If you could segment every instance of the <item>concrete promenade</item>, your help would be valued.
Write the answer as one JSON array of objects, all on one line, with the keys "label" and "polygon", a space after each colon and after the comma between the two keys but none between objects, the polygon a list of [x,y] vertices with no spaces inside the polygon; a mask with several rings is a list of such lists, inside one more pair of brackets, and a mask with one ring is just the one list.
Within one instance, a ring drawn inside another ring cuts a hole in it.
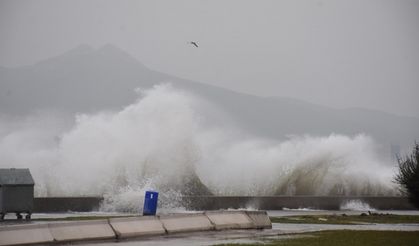
[{"label": "concrete promenade", "polygon": [[215,232],[215,231],[198,232],[194,233],[180,234],[175,237],[161,236],[154,237],[149,239],[139,240],[120,241],[116,243],[112,242],[94,243],[83,244],[83,246],[163,246],[171,245],[172,246],[210,246],[214,245],[239,243],[246,244],[258,244],[262,245],[266,244],[269,239],[277,240],[280,239],[288,239],[298,237],[302,233],[308,233],[329,230],[361,230],[384,231],[416,231],[419,233],[419,224],[380,224],[358,225],[340,225],[318,224],[295,224],[273,223],[272,226],[273,228],[269,230],[228,230]]},{"label": "concrete promenade", "polygon": [[74,221],[56,222],[37,224],[13,225],[8,225],[0,227],[0,245],[13,245],[56,244],[76,242],[101,241],[115,241],[123,239],[142,237],[150,237],[189,232],[224,230],[233,229],[269,229],[273,227],[266,211],[211,211],[212,212],[178,214],[159,216],[147,216],[123,218],[115,218],[100,220]]}]

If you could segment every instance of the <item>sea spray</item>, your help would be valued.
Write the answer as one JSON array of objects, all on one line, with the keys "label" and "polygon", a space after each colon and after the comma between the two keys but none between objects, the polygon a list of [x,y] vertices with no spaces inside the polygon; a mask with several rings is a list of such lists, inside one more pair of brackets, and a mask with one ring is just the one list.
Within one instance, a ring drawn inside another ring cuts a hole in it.
[{"label": "sea spray", "polygon": [[[397,193],[391,180],[393,172],[378,155],[374,141],[366,135],[347,136],[336,134],[322,137],[304,136],[292,136],[284,141],[261,138],[240,133],[240,126],[229,121],[223,122],[219,120],[226,113],[189,92],[176,89],[167,84],[141,91],[137,101],[121,110],[78,115],[72,126],[61,124],[59,118],[39,116],[32,116],[17,127],[5,120],[0,125],[0,167],[30,167],[36,182],[36,196],[82,196],[91,195],[104,196],[105,202],[101,209],[137,212],[146,188],[160,190],[160,204],[168,208],[181,207],[180,198],[183,195],[392,195]],[[218,120],[211,121],[219,110]]]},{"label": "sea spray", "polygon": [[242,140],[225,144],[216,141],[201,149],[210,151],[202,156],[203,157],[197,169],[202,181],[215,193],[221,195],[312,195],[384,195],[393,193],[393,185],[391,181],[393,170],[385,166],[375,153],[373,140],[365,135],[359,135],[352,138],[340,135],[331,135],[327,137],[313,137],[307,136],[290,138],[288,141],[267,143],[262,140]]},{"label": "sea spray", "polygon": [[343,202],[340,207],[340,210],[361,211],[374,211],[376,210],[367,203],[360,200],[349,200],[344,202]]}]

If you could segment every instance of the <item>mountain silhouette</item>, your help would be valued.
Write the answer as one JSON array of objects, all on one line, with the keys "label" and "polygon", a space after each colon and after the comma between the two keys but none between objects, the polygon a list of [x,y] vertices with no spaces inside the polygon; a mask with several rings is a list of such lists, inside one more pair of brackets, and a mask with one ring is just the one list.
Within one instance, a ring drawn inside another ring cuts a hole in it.
[{"label": "mountain silhouette", "polygon": [[83,113],[106,109],[118,109],[133,102],[137,97],[134,88],[149,88],[159,83],[170,82],[176,87],[188,90],[203,97],[219,106],[236,122],[240,123],[240,127],[252,134],[275,139],[281,139],[291,134],[299,135],[306,134],[321,136],[336,133],[351,135],[362,133],[369,134],[385,145],[396,144],[403,146],[410,146],[415,140],[419,139],[419,119],[414,117],[399,116],[379,111],[359,108],[343,109],[337,109],[313,104],[291,98],[271,97],[267,98],[239,93],[218,87],[176,77],[149,69],[140,62],[124,51],[112,45],[108,44],[98,49],[93,48],[87,45],[81,45],[61,55],[47,59],[32,65],[15,68],[8,68],[0,67],[0,114],[13,115],[20,115],[42,110],[52,110],[71,113]]}]

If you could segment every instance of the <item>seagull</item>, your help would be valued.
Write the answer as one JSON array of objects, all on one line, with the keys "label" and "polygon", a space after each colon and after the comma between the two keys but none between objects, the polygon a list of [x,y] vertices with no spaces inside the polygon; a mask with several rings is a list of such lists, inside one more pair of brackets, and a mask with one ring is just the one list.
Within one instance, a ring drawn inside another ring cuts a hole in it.
[{"label": "seagull", "polygon": [[197,48],[198,48],[198,46],[196,42],[192,41],[189,43],[193,45]]}]

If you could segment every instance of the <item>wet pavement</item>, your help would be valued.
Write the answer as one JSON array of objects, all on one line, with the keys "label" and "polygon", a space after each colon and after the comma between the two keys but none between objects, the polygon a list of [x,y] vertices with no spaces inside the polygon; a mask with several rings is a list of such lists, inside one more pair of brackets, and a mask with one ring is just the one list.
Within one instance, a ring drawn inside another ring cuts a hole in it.
[{"label": "wet pavement", "polygon": [[266,230],[232,230],[220,231],[200,232],[181,234],[168,235],[159,237],[135,239],[127,241],[111,242],[84,244],[82,245],[95,246],[144,246],[148,245],[157,246],[164,246],[168,245],[179,246],[191,246],[202,245],[202,246],[233,243],[255,243],[270,239],[285,239],[299,236],[297,235],[291,235],[275,230],[268,229]]},{"label": "wet pavement", "polygon": [[304,233],[329,230],[355,230],[406,231],[419,231],[419,224],[379,224],[357,225],[339,225],[317,224],[291,224],[273,223],[273,229],[257,230],[236,230],[213,232],[200,232],[184,234],[180,234],[165,236],[150,238],[135,239],[127,241],[83,244],[89,246],[143,246],[147,245],[158,246],[172,245],[177,246],[186,245],[184,246],[195,245],[200,245],[204,246],[231,243],[259,243],[268,240],[296,238],[294,237],[304,236],[299,234]]}]

